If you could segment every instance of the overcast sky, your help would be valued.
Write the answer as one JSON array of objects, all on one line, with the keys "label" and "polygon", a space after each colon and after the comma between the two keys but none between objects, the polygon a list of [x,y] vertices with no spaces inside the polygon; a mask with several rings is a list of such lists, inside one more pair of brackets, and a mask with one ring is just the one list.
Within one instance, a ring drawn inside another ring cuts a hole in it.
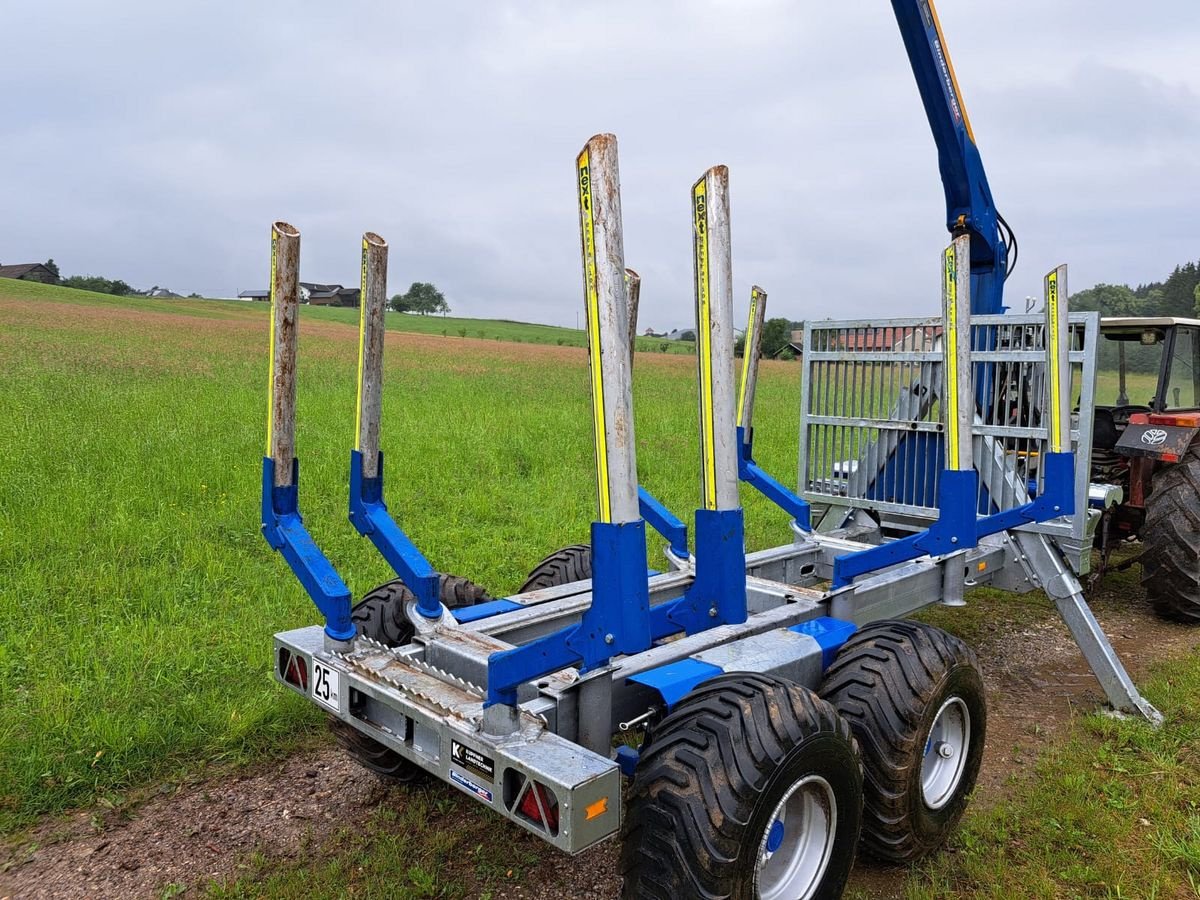
[{"label": "overcast sky", "polygon": [[[770,292],[769,314],[792,318],[930,313],[938,303],[937,255],[947,239],[935,151],[889,4],[876,0],[691,0],[687,2],[196,2],[5,0],[0,17],[5,46],[0,62],[0,263],[57,260],[64,274],[91,273],[217,297],[266,286],[270,222],[285,218],[303,231],[302,278],[356,285],[360,233],[375,229],[390,241],[391,293],[426,279],[443,288],[456,313],[574,325],[582,303],[573,159],[590,134],[609,130],[619,137],[627,263],[643,274],[641,328],[682,326],[692,317],[688,186],[712,163],[730,165],[735,279],[741,316],[753,281]],[[998,206],[1019,235],[1022,263],[1008,286],[1010,303],[1039,290],[1042,273],[1063,260],[1071,265],[1071,286],[1152,280],[1200,253],[1200,7],[1198,0],[940,0],[939,9]]]}]

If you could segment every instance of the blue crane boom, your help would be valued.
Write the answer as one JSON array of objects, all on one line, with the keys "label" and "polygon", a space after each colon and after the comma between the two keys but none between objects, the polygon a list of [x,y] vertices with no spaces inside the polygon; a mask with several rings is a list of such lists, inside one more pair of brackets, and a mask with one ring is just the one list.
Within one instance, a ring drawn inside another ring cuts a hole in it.
[{"label": "blue crane boom", "polygon": [[1003,295],[1004,282],[1010,267],[1010,248],[1015,262],[1016,248],[1011,232],[995,207],[981,157],[937,15],[933,0],[892,0],[892,5],[938,151],[940,173],[946,197],[947,226],[952,234],[969,233],[972,285],[972,314],[998,314],[1004,312]]}]

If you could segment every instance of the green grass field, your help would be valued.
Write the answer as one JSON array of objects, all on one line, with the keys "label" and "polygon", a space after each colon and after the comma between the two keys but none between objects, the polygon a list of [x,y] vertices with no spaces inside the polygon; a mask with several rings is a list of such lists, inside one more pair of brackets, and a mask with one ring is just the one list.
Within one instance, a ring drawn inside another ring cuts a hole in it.
[{"label": "green grass field", "polygon": [[[114,298],[15,282],[0,282],[0,419],[6,439],[0,475],[0,834],[15,835],[41,817],[98,800],[116,808],[158,782],[287,753],[325,738],[319,713],[271,681],[271,633],[317,621],[317,613],[285,566],[259,536],[258,491],[265,422],[267,308],[259,304]],[[383,422],[390,507],[438,568],[474,578],[498,595],[516,588],[530,567],[551,548],[586,539],[594,505],[586,355],[574,346],[510,341],[435,331],[389,335]],[[1159,732],[1086,716],[1002,802],[970,813],[948,852],[898,880],[909,897],[1185,896],[1200,893],[1200,655],[1160,668],[1145,692],[1171,719]],[[209,888],[217,897],[478,896],[513,882],[510,869],[530,869],[550,849],[513,835],[459,796],[419,791],[399,811],[383,806],[331,843],[287,860],[249,860],[239,881]],[[302,467],[302,507],[311,530],[358,594],[389,578],[389,570],[346,521],[346,473],[353,426],[356,336],[353,310],[304,309],[302,314],[298,441]],[[641,481],[677,511],[687,515],[698,496],[695,375],[691,359],[647,352],[636,357],[636,423]],[[756,451],[761,464],[790,484],[795,478],[799,368],[789,363],[765,363],[760,381]],[[1046,599],[982,593],[966,613],[935,610],[930,618],[973,639],[988,634],[999,616],[1014,624],[1050,615]],[[789,540],[786,517],[747,490],[748,544],[756,549]]]},{"label": "green grass field", "polygon": [[[445,337],[470,338],[575,347],[586,347],[586,336],[584,330],[504,320],[477,319],[448,316],[427,316],[389,312],[386,318],[387,328],[392,330]],[[636,341],[636,351],[690,355],[695,349],[695,343],[639,336]],[[327,307],[314,307],[304,310],[311,319],[358,325],[358,310]]]},{"label": "green grass field", "polygon": [[[271,683],[268,651],[273,632],[318,621],[316,612],[284,564],[259,536],[258,490],[266,421],[266,304],[131,300],[10,281],[0,287],[0,422],[5,423],[6,447],[0,467],[0,830],[169,774],[284,750],[318,715]],[[499,594],[516,589],[531,566],[556,546],[586,539],[593,510],[592,442],[585,354],[576,348],[399,334],[389,340],[383,425],[390,507],[437,567],[473,578]],[[333,319],[353,317],[351,310],[304,309],[300,342],[298,442],[305,521],[357,594],[391,577],[386,565],[346,522],[347,471],[353,428],[357,330]],[[636,366],[639,467],[643,483],[680,513],[697,505],[698,477],[694,365],[687,357],[639,353]],[[759,393],[759,459],[786,481],[795,481],[799,369],[792,363],[766,363]],[[749,540],[757,548],[788,540],[785,515],[748,496]]]}]

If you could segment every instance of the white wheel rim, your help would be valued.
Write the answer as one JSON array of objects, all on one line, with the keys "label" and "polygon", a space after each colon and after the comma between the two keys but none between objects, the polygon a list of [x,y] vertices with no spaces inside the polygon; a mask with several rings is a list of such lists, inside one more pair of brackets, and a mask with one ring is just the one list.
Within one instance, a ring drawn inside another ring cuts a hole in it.
[{"label": "white wheel rim", "polygon": [[970,714],[964,701],[958,697],[951,697],[942,706],[935,717],[926,741],[922,767],[922,790],[924,803],[929,809],[938,810],[947,805],[954,796],[960,784],[965,768],[970,745]]},{"label": "white wheel rim", "polygon": [[814,895],[820,886],[832,855],[837,823],[836,801],[830,784],[820,776],[810,775],[794,783],[777,805],[760,840],[755,873],[755,886],[759,900],[804,900]]}]

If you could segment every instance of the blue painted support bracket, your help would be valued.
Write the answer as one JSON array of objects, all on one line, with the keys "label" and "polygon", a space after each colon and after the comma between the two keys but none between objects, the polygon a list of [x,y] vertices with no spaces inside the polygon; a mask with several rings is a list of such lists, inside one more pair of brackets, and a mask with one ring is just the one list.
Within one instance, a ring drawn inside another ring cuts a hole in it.
[{"label": "blue painted support bracket", "polygon": [[740,480],[752,486],[771,502],[793,517],[798,527],[805,531],[812,531],[810,506],[805,500],[787,488],[763,470],[754,462],[752,453],[753,439],[753,431],[748,432],[740,425],[737,430],[739,450],[738,474]]},{"label": "blue painted support bracket", "polygon": [[683,631],[691,634],[724,624],[740,624],[747,620],[746,584],[743,511],[739,508],[725,511],[696,510],[696,578],[683,597],[654,606],[650,611],[651,631],[655,640]]},{"label": "blue painted support bracket", "polygon": [[686,524],[675,516],[666,506],[643,487],[639,485],[638,489],[640,514],[647,523],[660,535],[667,540],[674,555],[685,561],[689,558],[688,531]]},{"label": "blue painted support bracket", "polygon": [[997,533],[1027,524],[1046,521],[1063,516],[1075,515],[1074,477],[1075,465],[1074,453],[1044,453],[1041,458],[1044,468],[1043,493],[1029,503],[979,519],[977,525],[977,532],[980,537]]},{"label": "blue painted support bracket", "polygon": [[382,450],[378,458],[378,475],[374,478],[363,478],[362,457],[358,450],[351,451],[349,515],[350,521],[361,535],[368,537],[409,589],[416,595],[418,612],[427,618],[439,618],[442,612],[440,597],[440,580],[438,574],[411,540],[391,517],[382,498],[384,462]]},{"label": "blue painted support bracket", "polygon": [[592,601],[579,623],[515,648],[490,654],[488,665],[488,706],[498,703],[516,705],[518,685],[571,666],[579,666],[583,673],[602,666],[614,655],[642,652],[651,646],[650,614],[644,521],[630,523],[616,524],[594,522],[591,527],[591,543],[593,556]]},{"label": "blue painted support bracket", "polygon": [[347,641],[355,637],[356,631],[351,619],[351,592],[329,561],[315,543],[305,527],[298,507],[299,462],[293,458],[292,484],[285,487],[275,486],[275,462],[268,456],[263,460],[262,483],[262,533],[271,547],[280,552],[325,619],[325,632],[332,640]]},{"label": "blue painted support bracket", "polygon": [[938,502],[940,517],[926,531],[902,539],[834,558],[833,589],[845,587],[856,577],[927,555],[938,556],[976,547],[978,539],[975,507],[979,477],[974,470],[962,471],[946,469],[941,473]]},{"label": "blue painted support bracket", "polygon": [[857,626],[851,621],[824,616],[806,621],[790,627],[790,631],[813,637],[821,648],[823,669],[829,669],[841,648],[857,630]]}]

